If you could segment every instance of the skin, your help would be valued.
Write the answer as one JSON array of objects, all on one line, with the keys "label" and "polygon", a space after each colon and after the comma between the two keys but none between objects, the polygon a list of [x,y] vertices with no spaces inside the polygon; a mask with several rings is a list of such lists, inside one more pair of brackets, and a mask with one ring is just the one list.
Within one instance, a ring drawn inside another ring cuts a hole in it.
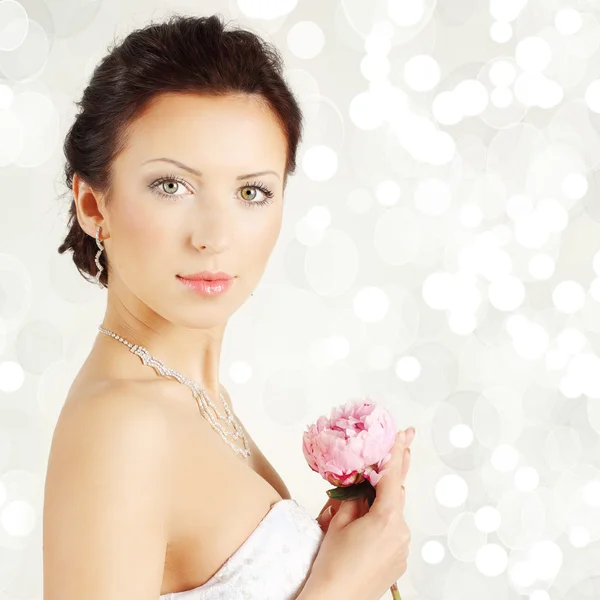
[{"label": "skin", "polygon": [[[172,368],[197,381],[214,401],[218,398],[220,354],[225,327],[230,316],[246,301],[260,280],[281,230],[287,144],[286,138],[274,115],[260,98],[246,95],[217,97],[170,93],[161,95],[130,128],[128,145],[113,164],[114,182],[112,200],[108,203],[76,174],[72,183],[78,219],[84,231],[94,238],[97,224],[101,226],[100,236],[111,268],[103,326],[131,342],[142,345]],[[87,362],[109,377],[124,378],[156,377],[141,373],[139,358],[129,353],[128,348],[99,331]],[[236,277],[230,290],[210,298],[189,290],[175,277],[204,270],[224,271]],[[202,173],[198,176],[167,162],[144,162],[163,157],[174,159]],[[262,185],[274,194],[269,204],[263,206],[253,203],[269,199],[253,185]],[[175,175],[182,181],[163,180],[153,190],[149,188],[157,179]],[[240,180],[239,176],[263,171],[275,172]]]},{"label": "skin", "polygon": [[[127,146],[113,164],[114,184],[110,203],[75,173],[72,184],[78,220],[83,230],[94,238],[97,225],[101,226],[100,237],[111,268],[103,326],[132,343],[140,344],[171,367],[197,381],[223,413],[218,391],[223,391],[231,407],[231,398],[219,381],[220,352],[227,320],[253,292],[265,269],[281,229],[286,178],[287,139],[277,120],[261,99],[247,95],[219,97],[171,93],[160,95],[130,128]],[[156,379],[153,369],[140,369],[140,360],[124,346],[99,331],[79,376],[90,386],[93,374],[101,373],[104,379]],[[176,274],[188,274],[204,270],[221,270],[235,276],[234,284],[226,294],[209,297],[193,293],[176,280]],[[290,492],[244,427],[255,461],[254,468],[286,499]],[[269,200],[261,190],[245,186],[259,184],[274,193],[269,204],[252,206],[247,203]],[[200,172],[200,177],[173,163],[146,160],[168,157]],[[175,197],[161,197],[148,188],[160,179],[176,175],[181,181],[165,180],[153,189]],[[242,175],[265,171],[275,172],[238,181]],[[319,512],[319,518],[330,503],[337,509],[340,501],[328,500]]]},{"label": "skin", "polygon": [[[219,365],[223,337],[228,318],[241,306],[257,286],[280,233],[284,201],[287,137],[263,100],[248,95],[220,97],[170,93],[159,96],[129,130],[129,143],[113,164],[114,186],[110,204],[75,173],[73,184],[78,220],[84,231],[94,238],[97,224],[111,268],[103,326],[130,341],[142,345],[168,365],[198,382],[219,407]],[[140,379],[156,377],[140,368],[139,358],[131,354],[125,346],[99,332],[85,365],[87,372],[103,373],[106,378]],[[236,277],[233,285],[227,293],[209,298],[189,291],[175,277],[203,270],[222,270]],[[250,206],[249,202],[269,200],[261,190],[242,186],[259,184],[274,193],[269,204]],[[162,157],[170,158],[203,173],[199,176],[166,161],[145,162]],[[175,175],[182,181],[166,180],[153,189],[173,196],[163,198],[148,188],[160,178]],[[319,512],[319,519],[330,505],[337,511],[340,501],[329,499]],[[281,489],[284,498],[289,495],[274,472],[270,482]],[[240,181],[239,176],[263,171],[274,172]],[[253,448],[257,450],[246,429]]]},{"label": "skin", "polygon": [[[243,304],[260,280],[280,232],[284,196],[287,140],[275,117],[261,99],[248,96],[210,97],[188,94],[165,94],[152,103],[130,128],[127,145],[113,163],[114,183],[110,202],[75,174],[73,188],[79,224],[94,239],[97,224],[101,226],[101,238],[111,268],[103,326],[135,344],[142,345],[172,368],[198,382],[223,414],[219,391],[223,391],[230,406],[232,401],[219,381],[219,363],[224,330],[230,316]],[[81,469],[88,457],[116,495],[125,488],[145,492],[129,527],[139,533],[123,541],[115,527],[102,539],[111,549],[119,545],[120,555],[134,558],[111,565],[115,578],[104,581],[94,597],[148,597],[147,590],[160,588],[163,594],[191,589],[207,578],[246,537],[276,500],[290,497],[289,491],[244,428],[251,450],[250,469],[242,466],[199,416],[186,386],[158,376],[124,345],[98,331],[93,346],[70,391],[54,437],[45,497],[46,588],[53,597],[81,597],[81,587],[98,576],[86,570],[69,582],[53,571],[68,572],[72,554],[84,548],[105,557],[101,544],[94,544],[94,530],[82,536],[73,526],[62,532],[67,503],[75,522],[82,522],[102,509],[90,495],[91,485],[79,485]],[[84,461],[70,451],[72,447],[87,449],[81,438],[95,428],[118,435],[117,420],[126,421],[134,416],[144,425],[131,429],[131,452],[155,457],[155,463],[124,461],[113,477],[101,464],[115,464],[110,448],[94,447]],[[236,279],[227,293],[210,297],[200,295],[186,288],[175,276],[205,270],[229,272]],[[229,489],[230,480],[237,480],[249,495],[207,496],[203,478],[207,473],[214,485]],[[119,393],[96,394],[95,388],[120,380],[134,383],[134,388],[118,385]],[[217,540],[202,535],[215,523],[228,523]],[[175,164],[148,161],[162,157],[172,158],[202,173],[194,174]],[[274,194],[269,204],[252,206],[266,197],[255,185],[263,186]],[[154,405],[166,411],[168,418],[157,422]],[[272,172],[238,180],[240,176],[261,171]],[[324,508],[339,505],[339,501],[328,500]],[[94,557],[85,563],[94,569]],[[114,498],[110,493],[98,501]]]}]

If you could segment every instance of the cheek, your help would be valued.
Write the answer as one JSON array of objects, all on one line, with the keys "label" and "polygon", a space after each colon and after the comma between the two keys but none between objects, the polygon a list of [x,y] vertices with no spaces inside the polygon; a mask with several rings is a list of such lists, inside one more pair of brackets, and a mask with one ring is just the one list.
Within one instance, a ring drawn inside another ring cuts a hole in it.
[{"label": "cheek", "polygon": [[254,249],[253,256],[259,255],[265,260],[269,257],[278,238],[281,228],[281,215],[277,214],[267,221],[258,229],[248,232],[250,243]]},{"label": "cheek", "polygon": [[246,221],[241,223],[232,237],[230,249],[243,272],[257,279],[263,273],[278,237],[281,225],[280,221],[276,215],[269,215],[269,219],[260,219],[256,218],[249,221],[246,216]]},{"label": "cheek", "polygon": [[117,223],[119,244],[122,255],[128,257],[128,262],[136,262],[143,268],[141,263],[147,262],[139,259],[144,256],[148,257],[156,254],[161,246],[161,237],[165,236],[167,229],[165,222],[160,216],[146,209],[137,202],[125,202],[119,213]]}]

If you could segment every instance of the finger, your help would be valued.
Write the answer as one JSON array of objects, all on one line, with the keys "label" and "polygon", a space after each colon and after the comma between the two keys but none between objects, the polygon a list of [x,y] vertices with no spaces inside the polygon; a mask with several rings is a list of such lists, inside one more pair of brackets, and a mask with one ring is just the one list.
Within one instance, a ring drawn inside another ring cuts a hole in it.
[{"label": "finger", "polygon": [[402,482],[405,444],[406,438],[404,431],[400,431],[397,436],[389,458],[381,472],[381,477],[376,486],[376,497],[371,507],[371,511],[376,512],[383,510],[392,509],[397,506],[402,494]]},{"label": "finger", "polygon": [[361,516],[362,505],[363,499],[359,497],[342,501],[340,506],[331,519],[329,526],[339,527],[343,527]]},{"label": "finger", "polygon": [[407,447],[404,451],[403,461],[402,466],[400,478],[403,485],[404,483],[410,467],[411,461],[411,449]]},{"label": "finger", "polygon": [[411,426],[405,430],[406,440],[406,446],[410,446],[414,438],[416,432],[414,427]]},{"label": "finger", "polygon": [[341,500],[334,498],[329,498],[328,500],[322,508],[317,518],[321,516],[330,506],[335,510],[337,510],[338,509],[341,502]]},{"label": "finger", "polygon": [[330,500],[328,500],[317,515],[317,519],[321,517],[329,507],[331,504]]},{"label": "finger", "polygon": [[323,532],[327,531],[329,524],[333,516],[332,512],[333,510],[330,505],[317,519],[317,523],[318,522]]}]

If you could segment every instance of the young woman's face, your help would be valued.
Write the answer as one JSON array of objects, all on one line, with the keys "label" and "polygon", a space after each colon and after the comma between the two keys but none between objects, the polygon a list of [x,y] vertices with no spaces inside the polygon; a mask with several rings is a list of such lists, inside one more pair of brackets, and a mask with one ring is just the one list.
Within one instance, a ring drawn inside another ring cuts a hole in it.
[{"label": "young woman's face", "polygon": [[[131,127],[127,147],[114,162],[113,198],[108,207],[109,236],[107,248],[111,265],[111,285],[123,286],[151,309],[169,321],[190,327],[210,327],[220,325],[241,306],[259,282],[280,232],[282,216],[284,176],[287,150],[286,138],[275,118],[263,102],[256,97],[244,96],[215,97],[170,93],[161,96]],[[176,276],[193,274],[204,270],[225,272],[235,277],[227,292],[206,296],[189,288]]]}]

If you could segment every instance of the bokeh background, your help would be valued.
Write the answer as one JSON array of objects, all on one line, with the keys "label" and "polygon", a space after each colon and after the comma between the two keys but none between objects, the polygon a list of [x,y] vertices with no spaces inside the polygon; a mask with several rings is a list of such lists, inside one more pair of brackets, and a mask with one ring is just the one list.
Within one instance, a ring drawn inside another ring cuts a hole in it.
[{"label": "bokeh background", "polygon": [[301,451],[302,431],[317,417],[349,399],[368,395],[391,409],[399,427],[416,426],[411,472],[407,480],[406,516],[413,533],[408,571],[398,583],[404,600],[588,600],[600,598],[600,176],[600,0],[215,0],[211,1],[97,0],[0,0],[0,600],[42,599],[42,513],[44,480],[52,432],[70,384],[89,351],[104,312],[106,291],[83,280],[67,255],[56,253],[66,231],[68,198],[62,199],[62,142],[87,79],[113,39],[173,12],[200,15],[217,13],[274,41],[285,57],[286,77],[301,102],[307,122],[297,170],[288,187],[282,233],[260,286],[228,324],[222,355],[222,380],[231,394],[240,417],[299,502],[316,516],[330,486],[308,468]]}]

